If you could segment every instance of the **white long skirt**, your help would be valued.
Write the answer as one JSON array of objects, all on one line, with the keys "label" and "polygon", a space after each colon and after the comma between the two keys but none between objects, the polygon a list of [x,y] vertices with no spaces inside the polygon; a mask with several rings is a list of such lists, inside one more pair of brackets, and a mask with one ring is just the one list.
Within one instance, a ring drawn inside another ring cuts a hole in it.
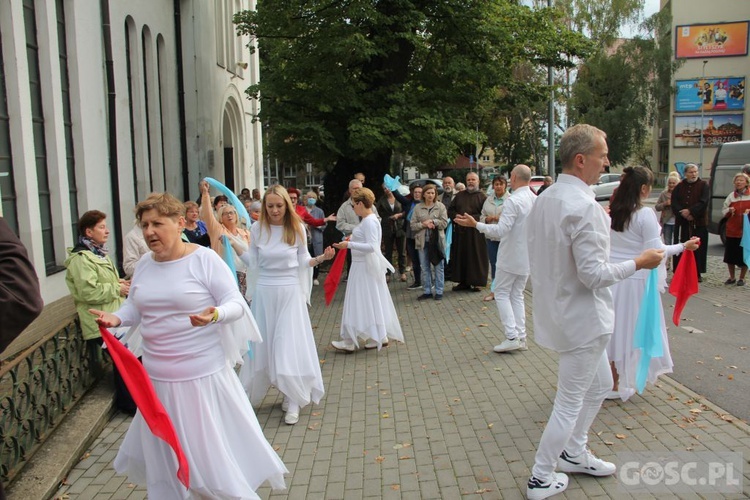
[{"label": "white long skirt", "polygon": [[172,382],[152,380],[156,392],[173,423],[190,468],[190,490],[186,490],[176,477],[177,461],[174,452],[166,443],[151,433],[140,412],[134,417],[114,462],[116,473],[127,475],[131,482],[147,486],[149,499],[259,499],[255,491],[267,480],[274,489],[285,489],[284,476],[288,471],[277,454],[268,443],[234,371],[228,365],[217,373],[190,381]]},{"label": "white long skirt", "polygon": [[[634,349],[634,334],[641,303],[645,291],[646,279],[639,279],[629,278],[615,284],[611,288],[615,310],[615,327],[607,348],[607,353],[610,361],[614,361],[619,377],[618,390],[621,398],[624,402],[636,393],[636,375],[641,353],[640,349]],[[653,385],[660,375],[672,372],[673,364],[669,349],[668,337],[660,297],[659,304],[661,331],[663,346],[663,356],[650,359],[647,381]]]},{"label": "white long skirt", "polygon": [[270,386],[273,385],[293,402],[303,407],[311,403],[318,403],[324,394],[324,388],[319,359],[305,299],[298,285],[269,286],[258,283],[251,307],[263,339],[263,343],[253,343],[252,357],[245,355],[240,374],[242,384],[249,396],[252,404],[257,406],[265,396]]},{"label": "white long skirt", "polygon": [[353,260],[349,274],[343,308],[341,327],[341,338],[345,340],[351,340],[359,347],[359,339],[371,339],[378,343],[379,348],[385,339],[394,340],[404,342],[404,337],[385,277],[385,273],[373,272],[368,269],[368,260]]}]

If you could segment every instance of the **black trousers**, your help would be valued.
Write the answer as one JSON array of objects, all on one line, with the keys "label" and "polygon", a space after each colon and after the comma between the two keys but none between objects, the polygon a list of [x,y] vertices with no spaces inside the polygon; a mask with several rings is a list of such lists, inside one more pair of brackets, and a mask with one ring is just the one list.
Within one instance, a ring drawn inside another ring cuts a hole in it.
[{"label": "black trousers", "polygon": [[414,283],[421,284],[421,266],[420,262],[419,253],[415,247],[415,239],[411,238],[406,238],[406,246],[408,254],[412,262],[412,268],[414,275]]},{"label": "black trousers", "polygon": [[[674,238],[680,242],[687,242],[691,237],[696,236],[700,238],[700,246],[694,253],[696,261],[697,272],[699,276],[706,272],[707,264],[708,232],[707,227],[693,227],[689,224],[675,224],[675,231],[679,231],[679,235]],[[680,256],[674,256],[674,269],[677,269],[679,262]]]},{"label": "black trousers", "polygon": [[393,264],[393,258],[394,246],[397,253],[397,269],[399,274],[404,274],[406,265],[405,246],[405,236],[396,236],[396,232],[383,232],[383,254],[389,263]]}]

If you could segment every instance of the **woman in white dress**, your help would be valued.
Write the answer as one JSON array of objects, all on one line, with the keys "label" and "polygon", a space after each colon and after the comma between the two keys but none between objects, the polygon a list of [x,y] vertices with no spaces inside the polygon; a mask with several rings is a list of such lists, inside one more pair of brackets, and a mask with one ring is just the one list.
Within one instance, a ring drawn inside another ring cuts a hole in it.
[{"label": "woman in white dress", "polygon": [[317,404],[325,393],[318,354],[306,304],[309,300],[313,267],[334,257],[336,251],[330,246],[318,257],[312,259],[308,251],[305,228],[293,205],[287,192],[282,186],[274,185],[265,192],[259,222],[251,226],[251,242],[248,253],[238,252],[248,268],[251,308],[264,341],[253,345],[252,355],[245,355],[245,361],[240,372],[240,378],[252,404],[258,406],[272,384],[285,396],[281,407],[285,412],[285,422],[290,425],[298,423],[300,409],[312,402]]},{"label": "woman in white dress", "polygon": [[[617,263],[632,259],[648,249],[665,249],[665,260],[686,250],[696,250],[700,244],[696,236],[683,244],[664,245],[660,236],[661,231],[654,209],[643,206],[643,200],[649,196],[653,181],[653,172],[643,167],[626,167],[617,194],[610,206],[611,227],[610,238],[610,262]],[[624,402],[636,392],[635,378],[641,350],[634,348],[634,332],[649,270],[642,270],[611,287],[615,309],[615,326],[607,350],[613,374],[614,386],[609,399],[621,398]],[[662,313],[661,322],[661,334],[663,341],[663,356],[650,359],[648,382],[654,383],[659,375],[672,372],[673,363],[670,355],[665,321]],[[661,292],[666,283],[666,269],[663,261],[659,268]],[[662,311],[660,298],[660,305],[658,309]]]},{"label": "woman in white dress", "polygon": [[153,435],[139,412],[134,417],[114,462],[114,469],[134,483],[146,485],[150,499],[193,499],[197,498],[246,499],[259,498],[255,492],[266,480],[276,489],[285,488],[283,475],[288,471],[265,438],[253,410],[233,369],[248,341],[260,341],[257,327],[228,267],[214,251],[180,240],[185,223],[183,203],[167,193],[154,193],[136,207],[136,214],[151,252],[141,259],[132,279],[129,297],[116,313],[91,310],[101,325],[108,327],[141,325],[143,354],[142,360],[160,400],[173,422],[190,469],[190,489],[186,490],[176,477],[177,462],[173,452],[165,442]]},{"label": "woman in white dress", "polygon": [[361,223],[354,228],[350,240],[332,244],[338,249],[350,249],[352,260],[344,302],[341,326],[341,340],[332,342],[333,347],[340,350],[352,352],[360,348],[359,339],[365,339],[364,348],[380,348],[392,339],[403,342],[404,338],[386,281],[386,271],[396,271],[381,254],[381,226],[373,210],[375,198],[371,190],[361,187],[351,198],[355,212],[361,219]]}]

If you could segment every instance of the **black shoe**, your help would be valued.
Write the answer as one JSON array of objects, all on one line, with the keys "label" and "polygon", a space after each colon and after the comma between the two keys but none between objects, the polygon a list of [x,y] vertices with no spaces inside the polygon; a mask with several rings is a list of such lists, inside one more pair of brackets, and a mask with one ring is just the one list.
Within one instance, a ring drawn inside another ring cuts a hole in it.
[{"label": "black shoe", "polygon": [[422,287],[421,283],[419,282],[415,282],[406,288],[409,290],[421,289]]},{"label": "black shoe", "polygon": [[465,291],[470,289],[471,288],[467,285],[459,283],[459,284],[453,286],[452,289],[454,291]]},{"label": "black shoe", "polygon": [[698,275],[698,281],[699,283],[704,281],[703,280],[703,279],[701,275]]},{"label": "black shoe", "polygon": [[441,294],[436,294],[433,300],[440,301],[443,299],[443,295]]},{"label": "black shoe", "polygon": [[432,298],[432,295],[430,294],[424,294],[420,296],[416,299],[420,301],[430,299]]}]

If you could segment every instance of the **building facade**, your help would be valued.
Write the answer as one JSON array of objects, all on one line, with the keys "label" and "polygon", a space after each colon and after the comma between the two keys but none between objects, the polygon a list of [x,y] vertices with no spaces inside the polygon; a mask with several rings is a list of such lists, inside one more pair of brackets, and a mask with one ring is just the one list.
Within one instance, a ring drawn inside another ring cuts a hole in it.
[{"label": "building facade", "polygon": [[[87,210],[97,209],[106,212],[111,233],[109,247],[121,262],[121,237],[133,226],[133,206],[152,191],[168,191],[182,199],[196,199],[199,179],[210,175],[234,189],[264,187],[260,123],[252,121],[259,103],[247,98],[243,91],[259,80],[258,56],[248,50],[249,38],[237,36],[231,18],[237,11],[255,8],[255,0],[3,0],[0,4],[0,194],[3,216],[24,242],[39,275],[43,297],[48,307],[68,297],[63,266],[67,249],[76,243],[76,219]],[[54,314],[70,312],[68,307],[58,306]]]},{"label": "building facade", "polygon": [[749,138],[746,132],[750,126],[750,118],[746,109],[744,94],[745,83],[750,71],[750,57],[748,53],[748,27],[750,23],[750,2],[738,2],[734,0],[715,0],[709,7],[703,0],[662,0],[661,8],[670,11],[672,19],[671,41],[673,56],[682,63],[675,73],[672,82],[674,93],[667,108],[663,109],[659,120],[657,134],[657,155],[660,173],[665,173],[690,162],[702,165],[702,175],[707,176],[718,145],[723,142],[732,142]]}]

